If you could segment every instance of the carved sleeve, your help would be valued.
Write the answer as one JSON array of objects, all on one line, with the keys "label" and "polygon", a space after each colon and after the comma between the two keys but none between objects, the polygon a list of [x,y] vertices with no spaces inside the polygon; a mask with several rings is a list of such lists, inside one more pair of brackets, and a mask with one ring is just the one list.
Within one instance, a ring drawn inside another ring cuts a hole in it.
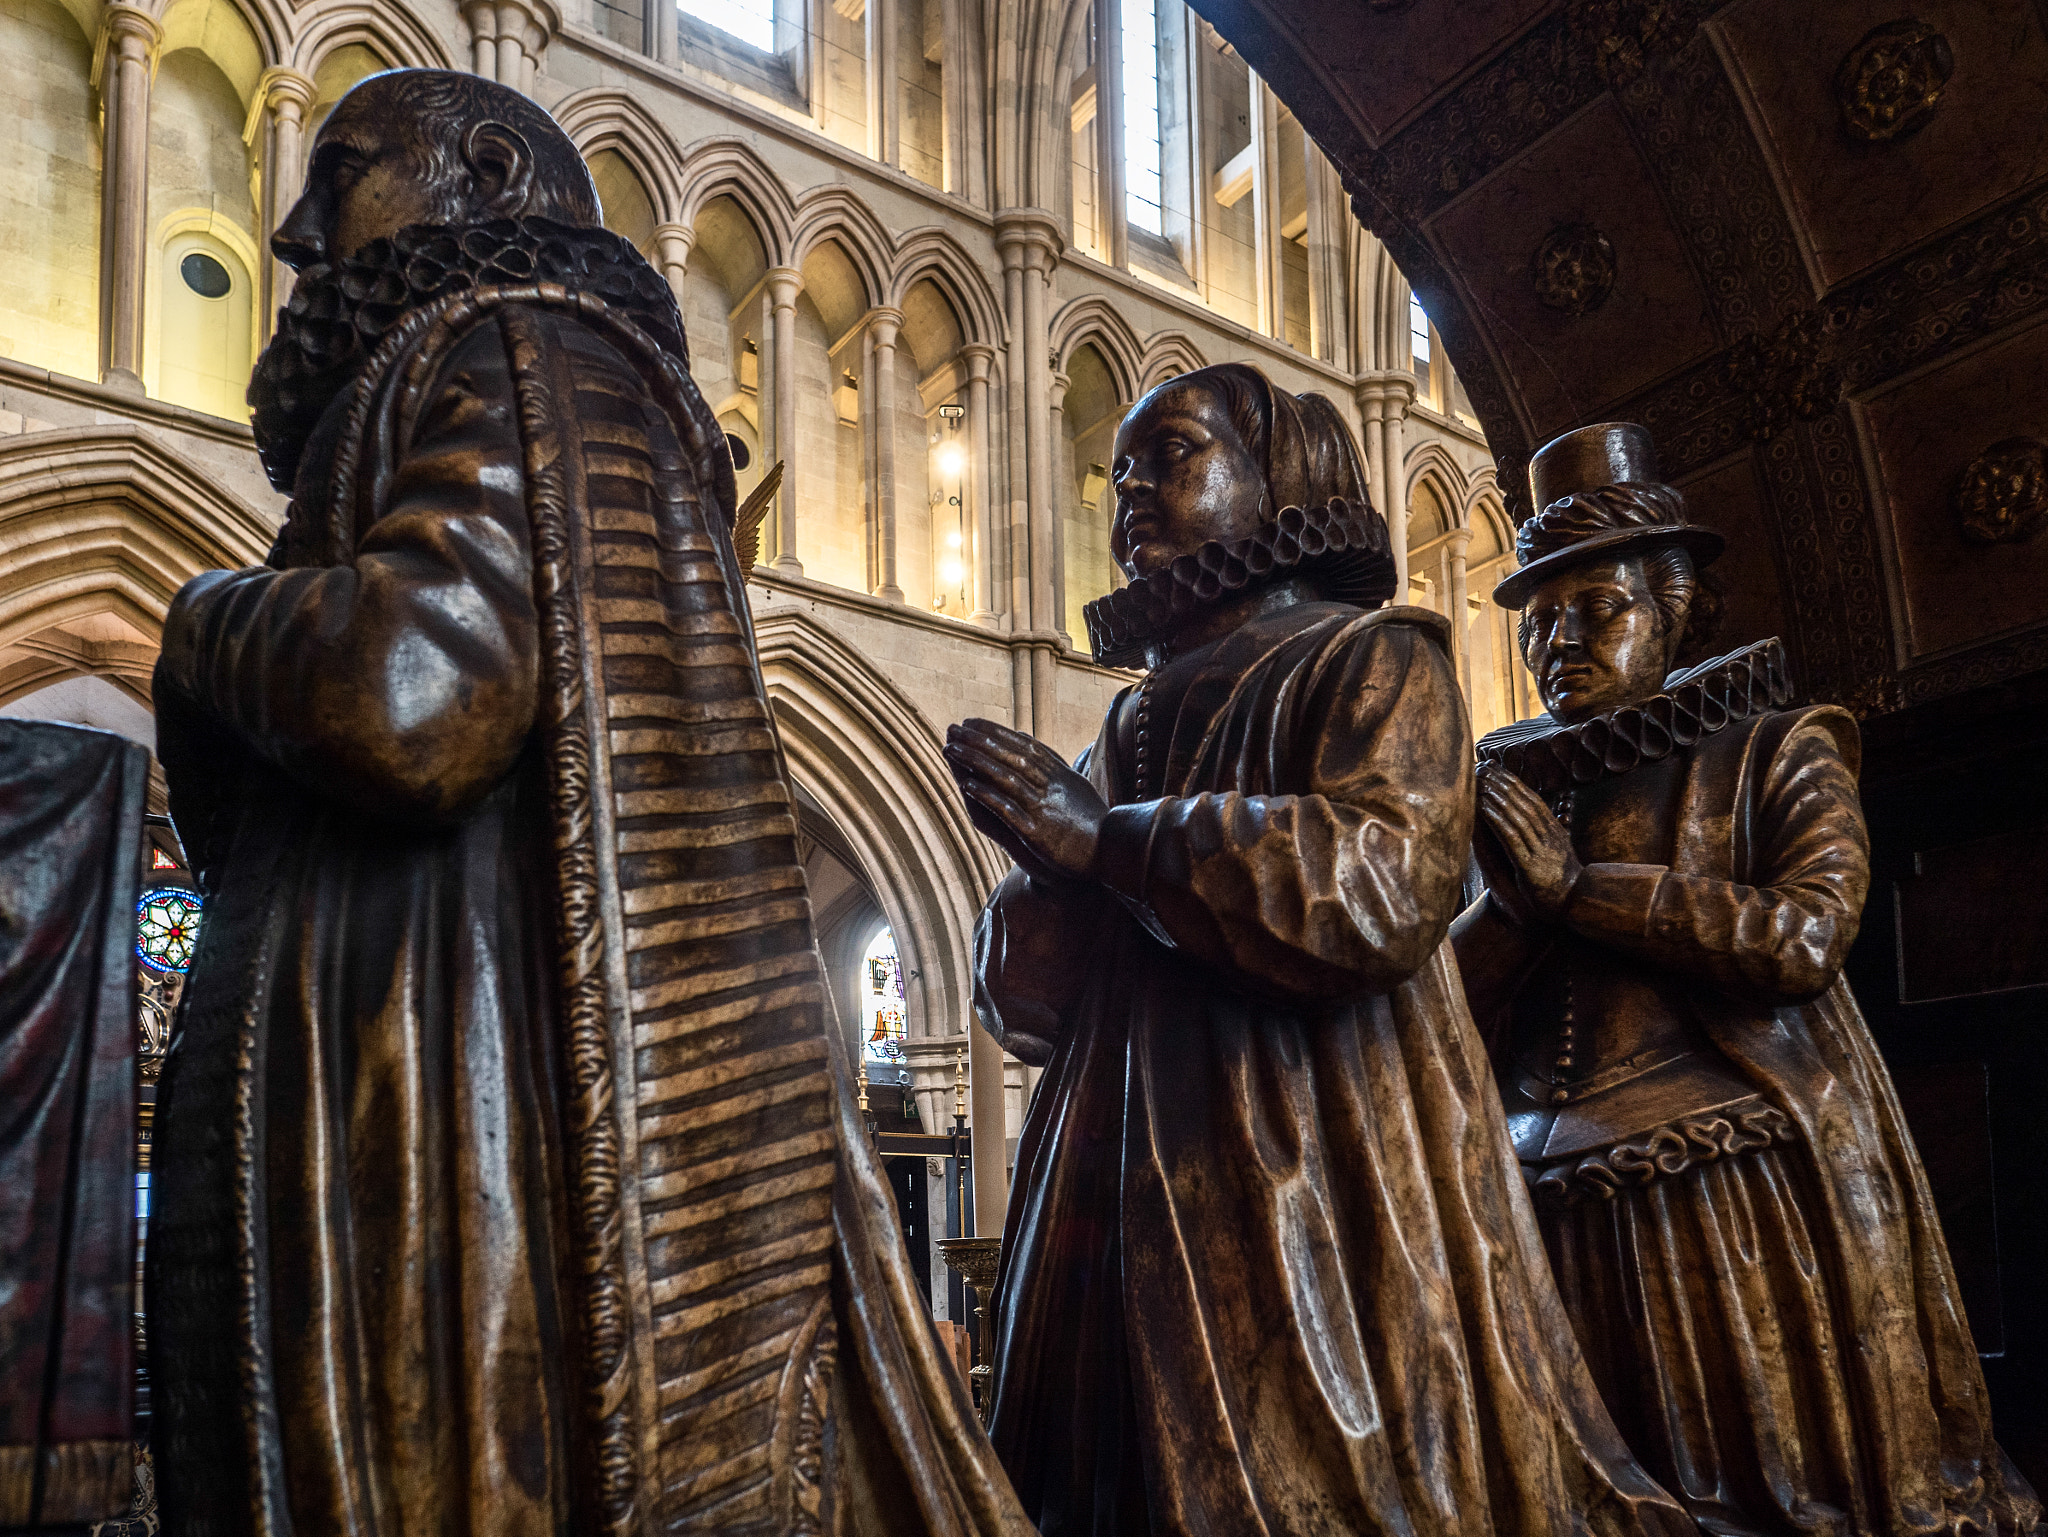
[{"label": "carved sleeve", "polygon": [[1104,883],[1160,938],[1266,994],[1311,1002],[1348,999],[1393,988],[1422,967],[1442,941],[1455,912],[1469,845],[1473,801],[1469,731],[1447,657],[1421,630],[1408,625],[1382,623],[1348,629],[1325,656],[1298,724],[1273,728],[1300,732],[1287,756],[1304,767],[1299,794],[1208,793],[1116,807],[1105,821],[1101,854]]},{"label": "carved sleeve", "polygon": [[279,571],[267,568],[206,574],[183,588],[168,614],[156,684],[312,788],[378,814],[440,820],[457,817],[505,776],[534,723],[538,661],[527,513],[509,366],[496,327],[486,326],[457,347],[391,484],[383,516],[366,532],[351,565]]},{"label": "carved sleeve", "polygon": [[1832,733],[1824,724],[1803,724],[1792,731],[1767,766],[1753,833],[1755,885],[1731,882],[1649,866],[1601,864],[1587,865],[1566,907],[1566,922],[1585,936],[1773,1006],[1811,1001],[1832,985],[1855,936],[1869,881],[1868,841],[1853,776]]},{"label": "carved sleeve", "polygon": [[[974,939],[974,1007],[980,1023],[1010,1054],[1029,1064],[1044,1065],[1057,1044],[1084,971],[1079,959],[1104,932],[1106,919],[1114,916],[1113,900],[1099,888],[1080,885],[1050,890],[1014,866],[990,897],[977,922]],[[1104,754],[1100,742],[1078,760],[1075,767],[1109,798]],[[1105,721],[1104,737],[1113,730],[1123,698],[1121,693]]]}]

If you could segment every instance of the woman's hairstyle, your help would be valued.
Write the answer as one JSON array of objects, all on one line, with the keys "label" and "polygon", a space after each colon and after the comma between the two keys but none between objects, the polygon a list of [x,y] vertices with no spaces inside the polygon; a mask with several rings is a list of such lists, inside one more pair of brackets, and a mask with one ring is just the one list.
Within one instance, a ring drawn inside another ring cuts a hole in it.
[{"label": "woman's hairstyle", "polygon": [[1371,507],[1362,458],[1353,435],[1334,403],[1318,393],[1294,395],[1278,389],[1256,368],[1237,362],[1205,367],[1169,380],[1161,388],[1194,384],[1214,393],[1251,458],[1261,467],[1271,493],[1264,513],[1271,519],[1287,506],[1322,506],[1339,496],[1361,511]]},{"label": "woman's hairstyle", "polygon": [[[1625,529],[1683,525],[1684,500],[1677,488],[1653,482],[1625,482],[1580,492],[1558,499],[1522,525],[1515,540],[1521,565],[1567,549],[1594,534]],[[1690,655],[1709,644],[1723,608],[1718,591],[1697,571],[1691,554],[1681,547],[1665,547],[1628,558],[1639,560],[1665,632],[1680,636],[1676,655]],[[1518,627],[1518,643],[1526,650],[1529,625],[1526,608]]]}]

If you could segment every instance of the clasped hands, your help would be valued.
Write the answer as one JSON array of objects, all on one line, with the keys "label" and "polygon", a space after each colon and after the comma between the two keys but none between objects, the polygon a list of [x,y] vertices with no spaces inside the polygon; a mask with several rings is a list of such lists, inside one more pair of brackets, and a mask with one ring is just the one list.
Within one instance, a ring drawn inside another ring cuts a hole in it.
[{"label": "clasped hands", "polygon": [[1005,849],[1034,880],[1060,884],[1088,878],[1094,873],[1101,827],[1109,809],[1093,785],[1037,738],[986,719],[970,719],[949,728],[943,754],[964,796],[968,813],[976,828]]},{"label": "clasped hands", "polygon": [[1474,839],[1479,862],[1496,900],[1511,918],[1522,924],[1557,922],[1582,870],[1569,834],[1538,795],[1509,770],[1487,764],[1478,771],[1478,810],[1492,836]]}]

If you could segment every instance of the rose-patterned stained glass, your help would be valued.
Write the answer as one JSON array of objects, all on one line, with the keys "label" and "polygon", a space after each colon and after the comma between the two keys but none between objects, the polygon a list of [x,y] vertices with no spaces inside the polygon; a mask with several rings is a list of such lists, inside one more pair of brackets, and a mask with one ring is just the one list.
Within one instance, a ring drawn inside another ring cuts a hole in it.
[{"label": "rose-patterned stained glass", "polygon": [[137,955],[145,966],[160,974],[184,974],[192,962],[201,913],[200,897],[194,892],[169,886],[146,890],[137,903]]}]

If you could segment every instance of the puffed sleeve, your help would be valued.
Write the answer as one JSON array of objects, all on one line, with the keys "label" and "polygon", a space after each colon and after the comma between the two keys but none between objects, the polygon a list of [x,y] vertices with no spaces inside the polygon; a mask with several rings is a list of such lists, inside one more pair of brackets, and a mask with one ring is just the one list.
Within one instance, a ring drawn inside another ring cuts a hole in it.
[{"label": "puffed sleeve", "polygon": [[1785,736],[1766,768],[1752,831],[1754,884],[1741,884],[1644,865],[1596,864],[1586,866],[1565,907],[1565,922],[1585,936],[1771,1006],[1811,1001],[1833,985],[1857,931],[1869,881],[1868,841],[1854,776],[1839,744],[1854,725],[1838,710],[1814,710]]},{"label": "puffed sleeve", "polygon": [[[1103,919],[1114,912],[1113,901],[1100,887],[1079,883],[1048,889],[1014,866],[989,898],[978,919],[974,939],[975,1010],[981,1025],[1012,1055],[1029,1064],[1044,1065],[1055,1048],[1084,970],[1078,960],[1102,931]],[[1102,742],[1078,758],[1075,767],[1109,800]],[[1108,737],[1124,697],[1120,694],[1108,713],[1103,735]]]},{"label": "puffed sleeve", "polygon": [[535,720],[538,657],[528,524],[509,363],[496,327],[484,325],[458,346],[395,474],[383,516],[363,536],[353,563],[343,566],[208,573],[187,584],[171,605],[155,682],[160,699],[227,732],[313,790],[378,814],[437,821],[459,817],[501,779],[516,759]]},{"label": "puffed sleeve", "polygon": [[1420,969],[1441,943],[1457,907],[1472,821],[1471,743],[1463,705],[1445,652],[1419,624],[1376,619],[1347,626],[1325,652],[1300,725],[1280,727],[1301,732],[1297,761],[1306,765],[1300,794],[1207,793],[1115,807],[1104,824],[1099,867],[1104,884],[1161,939],[1266,994],[1305,1001],[1336,1001],[1390,990]]}]

